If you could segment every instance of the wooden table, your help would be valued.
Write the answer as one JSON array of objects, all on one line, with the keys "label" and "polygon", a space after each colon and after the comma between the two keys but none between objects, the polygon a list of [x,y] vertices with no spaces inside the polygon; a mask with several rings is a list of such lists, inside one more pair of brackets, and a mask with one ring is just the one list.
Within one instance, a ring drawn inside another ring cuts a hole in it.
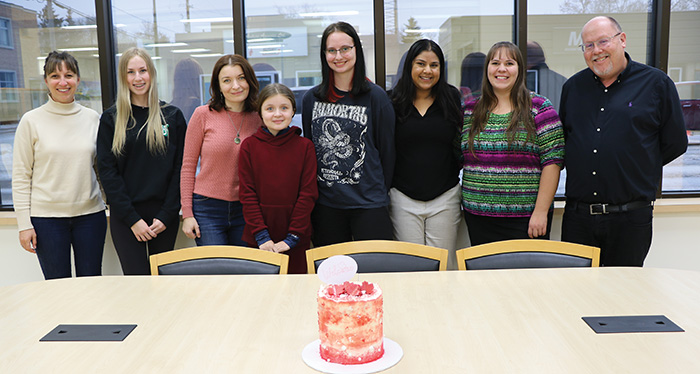
[{"label": "wooden table", "polygon": [[[564,269],[374,274],[361,274],[357,278],[376,282],[383,288],[385,300],[385,336],[401,344],[405,357],[387,373],[700,373],[700,273],[652,268],[596,268],[592,269]],[[321,282],[314,275],[282,276],[100,277],[36,282],[0,288],[0,373],[281,373],[314,372],[301,361],[301,349],[317,338],[316,293]],[[595,334],[580,318],[584,316],[663,314],[685,329],[684,333]],[[39,342],[40,338],[59,324],[135,324],[139,326],[122,342]]]}]

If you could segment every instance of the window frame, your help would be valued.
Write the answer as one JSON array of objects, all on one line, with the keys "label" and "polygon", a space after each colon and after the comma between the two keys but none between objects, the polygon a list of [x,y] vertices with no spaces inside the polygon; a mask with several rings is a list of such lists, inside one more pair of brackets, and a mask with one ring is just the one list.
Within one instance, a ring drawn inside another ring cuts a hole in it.
[{"label": "window frame", "polygon": [[[94,0],[97,28],[97,37],[103,110],[113,104],[116,98],[117,82],[115,56],[117,47],[113,21],[111,0]],[[646,63],[668,73],[671,0],[650,0],[649,22],[650,26],[647,50]],[[385,43],[386,39],[385,28],[385,7],[389,0],[373,0],[374,37],[375,41],[374,74],[376,82],[386,90],[386,68]],[[528,23],[527,0],[513,0],[513,41],[519,45],[525,59],[528,59],[526,46]],[[231,0],[233,16],[234,52],[246,56],[245,34],[246,22],[244,0]],[[700,190],[662,193],[661,187],[662,179],[657,194],[657,198],[677,198],[700,197]],[[5,17],[0,18],[7,26],[0,30],[7,32],[9,45],[0,45],[0,48],[15,49],[12,19]],[[13,206],[3,205],[0,210],[11,210]],[[15,71],[15,85],[17,85],[17,75]],[[564,198],[558,196],[557,201]]]},{"label": "window frame", "polygon": [[[0,33],[6,32],[7,36],[8,44],[0,44],[0,48],[10,49],[14,49],[13,30],[12,24],[12,20],[8,18],[4,17],[0,17]],[[6,27],[2,27],[2,23],[6,23],[7,25]]]},{"label": "window frame", "polygon": [[[16,71],[10,70],[0,69],[0,74],[11,74],[13,79],[11,82],[0,79],[0,82],[9,82],[13,85],[9,86],[2,86],[0,83],[0,88],[18,88],[17,73]],[[7,95],[3,93],[5,91],[0,91],[0,101],[6,102],[10,102],[14,103],[19,102],[18,94],[14,94],[14,98],[8,99]]]}]

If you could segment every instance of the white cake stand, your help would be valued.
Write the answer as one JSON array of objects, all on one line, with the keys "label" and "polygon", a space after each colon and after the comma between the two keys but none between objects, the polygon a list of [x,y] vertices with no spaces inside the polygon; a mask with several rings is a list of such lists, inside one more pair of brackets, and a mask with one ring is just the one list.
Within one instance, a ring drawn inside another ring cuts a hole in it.
[{"label": "white cake stand", "polygon": [[349,365],[330,363],[321,358],[320,353],[320,340],[316,340],[306,346],[302,352],[302,358],[307,365],[314,369],[325,373],[336,374],[346,374],[350,373],[357,374],[365,374],[374,373],[385,370],[393,366],[399,362],[403,356],[403,351],[399,344],[390,339],[383,337],[384,356],[374,361],[365,364]]}]

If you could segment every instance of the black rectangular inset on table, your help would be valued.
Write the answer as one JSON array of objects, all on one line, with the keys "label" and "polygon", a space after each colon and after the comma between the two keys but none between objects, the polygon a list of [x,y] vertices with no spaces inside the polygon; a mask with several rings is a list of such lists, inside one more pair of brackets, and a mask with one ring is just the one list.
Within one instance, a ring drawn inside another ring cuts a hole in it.
[{"label": "black rectangular inset on table", "polygon": [[596,333],[627,333],[650,332],[683,332],[685,331],[665,316],[661,315],[640,315],[638,316],[616,316],[594,317],[581,317]]},{"label": "black rectangular inset on table", "polygon": [[138,326],[134,324],[120,325],[68,325],[60,324],[39,341],[122,341]]}]

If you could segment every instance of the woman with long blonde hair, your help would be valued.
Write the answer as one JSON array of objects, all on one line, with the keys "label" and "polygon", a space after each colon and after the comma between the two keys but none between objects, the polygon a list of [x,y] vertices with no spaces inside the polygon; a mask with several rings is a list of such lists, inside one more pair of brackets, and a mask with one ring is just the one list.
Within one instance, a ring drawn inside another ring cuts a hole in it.
[{"label": "woman with long blonde hair", "polygon": [[118,87],[116,103],[102,114],[98,135],[97,152],[100,177],[110,209],[112,239],[125,275],[150,274],[148,255],[173,250],[179,224],[179,180],[186,127],[184,116],[180,110],[159,100],[156,82],[156,70],[152,60],[145,50],[132,47],[122,54],[118,67]]}]

